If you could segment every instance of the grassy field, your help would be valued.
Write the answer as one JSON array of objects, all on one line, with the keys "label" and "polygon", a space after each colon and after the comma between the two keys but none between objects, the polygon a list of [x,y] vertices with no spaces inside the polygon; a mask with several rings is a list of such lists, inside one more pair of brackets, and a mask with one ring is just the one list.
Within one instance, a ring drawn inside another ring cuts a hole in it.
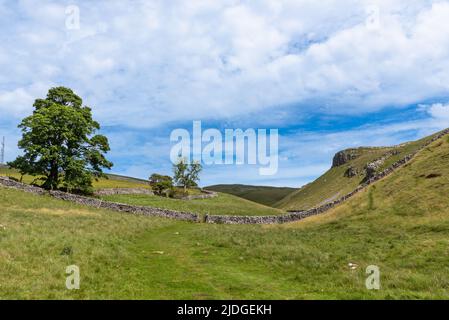
[{"label": "grassy field", "polygon": [[204,199],[182,200],[162,197],[158,196],[140,195],[122,195],[102,196],[101,198],[105,200],[135,205],[147,206],[168,209],[198,213],[202,214],[223,215],[250,215],[254,216],[267,215],[276,215],[284,213],[282,210],[269,207],[228,194],[221,193],[215,198]]},{"label": "grassy field", "polygon": [[[372,148],[364,147],[353,149],[359,156],[346,164],[329,169],[327,172],[311,183],[304,186],[298,190],[289,194],[284,198],[273,205],[275,207],[287,210],[305,210],[322,205],[337,199],[354,190],[364,179],[364,168],[366,164],[371,162],[390,151],[396,151],[398,154],[389,157],[377,171],[381,171],[388,167],[405,156],[418,150],[429,140],[435,135],[433,135],[419,140],[407,143],[399,146],[391,147]],[[351,178],[343,176],[349,165],[358,170],[359,174]]]},{"label": "grassy field", "polygon": [[296,190],[295,188],[283,187],[257,186],[235,184],[222,185],[216,185],[205,187],[205,189],[214,191],[218,192],[227,193],[233,195],[255,202],[268,206],[272,206],[288,195]]},{"label": "grassy field", "polygon": [[[89,208],[44,197],[35,196],[0,187],[0,298],[20,298],[95,299],[118,298],[170,299],[174,298],[195,299],[261,299],[268,298],[291,299],[299,298],[348,299],[362,299],[449,298],[449,165],[449,143],[446,138],[423,150],[413,161],[390,176],[371,186],[344,204],[326,214],[288,225],[261,226],[197,224],[130,215]],[[65,289],[65,267],[71,264],[79,265],[81,272],[81,289],[72,291]],[[365,267],[376,264],[380,269],[381,290],[367,290],[365,286]],[[347,263],[355,263],[359,267],[351,271]]]}]

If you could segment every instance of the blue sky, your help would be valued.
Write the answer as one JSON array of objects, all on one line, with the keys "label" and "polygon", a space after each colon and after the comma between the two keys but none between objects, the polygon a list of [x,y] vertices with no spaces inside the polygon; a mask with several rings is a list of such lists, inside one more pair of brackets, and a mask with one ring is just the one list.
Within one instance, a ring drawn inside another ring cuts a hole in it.
[{"label": "blue sky", "polygon": [[[50,87],[62,85],[74,89],[93,110],[111,144],[110,158],[115,164],[113,172],[145,178],[153,172],[171,173],[169,133],[175,128],[191,129],[193,120],[201,120],[204,126],[219,128],[278,128],[280,133],[280,160],[278,173],[273,176],[259,176],[257,166],[205,166],[201,185],[220,183],[239,183],[286,186],[301,186],[328,170],[335,151],[361,145],[391,145],[418,138],[449,126],[449,1],[408,0],[362,1],[339,0],[309,1],[303,0],[215,1],[12,1],[0,0],[0,136],[7,136],[6,159],[11,160],[20,152],[16,147],[20,134],[16,126],[23,117],[31,113],[33,100],[44,96]],[[68,5],[78,6],[80,15],[79,29],[66,28]]]}]

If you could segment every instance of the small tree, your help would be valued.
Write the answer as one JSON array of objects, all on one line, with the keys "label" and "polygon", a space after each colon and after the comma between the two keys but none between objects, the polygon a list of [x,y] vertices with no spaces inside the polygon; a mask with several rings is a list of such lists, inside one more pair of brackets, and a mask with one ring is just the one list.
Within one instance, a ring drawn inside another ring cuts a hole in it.
[{"label": "small tree", "polygon": [[158,195],[166,194],[173,189],[173,184],[172,179],[170,176],[157,174],[158,173],[155,173],[150,176],[149,180],[150,186],[151,186],[154,193]]},{"label": "small tree", "polygon": [[199,181],[199,174],[203,168],[199,162],[194,162],[189,165],[185,158],[180,158],[177,163],[173,167],[174,173],[174,177],[173,179],[178,186],[182,186],[184,188],[184,192],[186,194],[187,188],[192,187],[197,185],[197,181]]},{"label": "small tree", "polygon": [[111,168],[113,164],[106,159],[104,155],[110,150],[107,138],[101,135],[95,135],[96,131],[100,129],[99,123],[93,120],[90,108],[82,105],[82,99],[70,89],[63,87],[57,87],[49,90],[46,99],[37,99],[34,104],[34,110],[32,115],[22,120],[19,126],[24,134],[19,142],[19,148],[24,149],[24,154],[8,165],[19,170],[21,174],[42,175],[44,180],[43,187],[47,189],[56,189],[61,182],[69,190],[76,188],[85,191],[92,186],[92,178],[103,176],[102,168]]},{"label": "small tree", "polygon": [[198,186],[197,182],[200,180],[199,177],[200,172],[202,171],[202,167],[200,163],[198,162],[193,162],[190,166],[188,172],[189,177],[188,180],[188,187],[194,187]]}]

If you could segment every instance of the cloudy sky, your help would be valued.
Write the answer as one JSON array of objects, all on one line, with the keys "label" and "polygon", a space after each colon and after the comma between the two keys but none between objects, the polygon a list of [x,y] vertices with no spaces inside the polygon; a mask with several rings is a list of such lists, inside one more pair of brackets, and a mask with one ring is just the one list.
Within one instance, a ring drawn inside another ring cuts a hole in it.
[{"label": "cloudy sky", "polygon": [[[115,164],[113,172],[145,178],[152,172],[171,173],[169,133],[176,128],[192,129],[192,120],[201,120],[206,128],[279,128],[279,170],[275,176],[259,176],[258,166],[205,166],[201,184],[228,183],[299,186],[312,180],[329,168],[333,154],[340,149],[363,145],[391,145],[418,138],[449,126],[449,1],[418,0],[340,0],[180,1],[32,1],[0,0],[0,136],[7,136],[6,160],[12,160],[20,152],[16,147],[20,134],[16,126],[23,117],[31,113],[34,99],[44,97],[49,88],[60,85],[70,87],[91,107],[105,134],[109,137],[112,149],[109,156]],[[76,23],[76,13],[79,9],[79,27]]]}]

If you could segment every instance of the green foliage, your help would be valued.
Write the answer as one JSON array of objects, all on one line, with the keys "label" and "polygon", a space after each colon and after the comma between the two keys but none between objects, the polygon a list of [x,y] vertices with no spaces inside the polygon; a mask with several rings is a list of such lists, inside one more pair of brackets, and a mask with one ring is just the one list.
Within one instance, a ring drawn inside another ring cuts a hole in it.
[{"label": "green foliage", "polygon": [[187,159],[179,158],[177,163],[173,167],[174,175],[173,179],[176,184],[183,187],[186,193],[187,188],[196,187],[199,180],[199,175],[202,170],[202,167],[200,163],[195,161],[190,164],[189,165]]},{"label": "green foliage", "polygon": [[173,184],[172,179],[170,176],[157,174],[158,173],[155,173],[150,176],[149,181],[151,187],[153,191],[156,195],[164,195],[168,196],[171,192],[173,189]]},{"label": "green foliage", "polygon": [[100,129],[100,124],[92,119],[91,108],[82,105],[82,100],[70,89],[62,87],[57,87],[49,90],[46,99],[37,99],[34,104],[34,110],[32,115],[22,120],[19,126],[23,134],[22,138],[19,142],[19,148],[24,149],[24,154],[9,164],[12,168],[18,169],[21,174],[39,175],[44,177],[43,187],[47,189],[56,189],[61,185],[68,190],[74,190],[89,191],[92,187],[92,179],[104,176],[102,171],[103,167],[109,169],[114,165],[103,156],[110,150],[107,138],[102,135],[95,135],[96,131]]}]

